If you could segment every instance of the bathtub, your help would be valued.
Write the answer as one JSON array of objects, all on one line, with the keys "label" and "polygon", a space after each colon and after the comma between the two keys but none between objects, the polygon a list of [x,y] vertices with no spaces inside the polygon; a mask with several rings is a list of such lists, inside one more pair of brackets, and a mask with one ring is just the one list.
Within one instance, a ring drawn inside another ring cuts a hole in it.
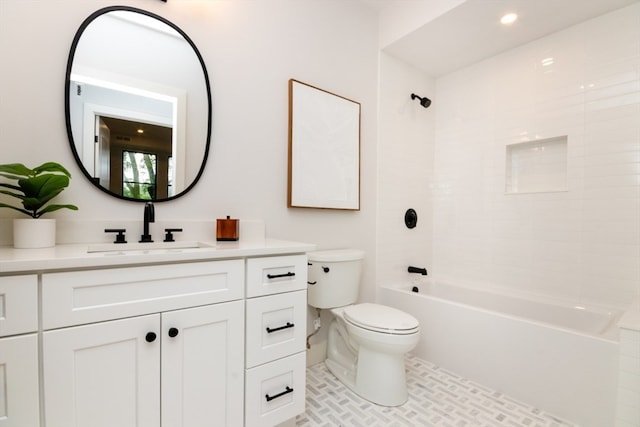
[{"label": "bathtub", "polygon": [[[570,421],[582,427],[601,427],[614,425],[616,403],[618,364],[617,322],[622,313],[614,310],[551,303],[540,300],[532,300],[427,280],[408,285],[380,287],[378,296],[380,303],[400,309],[416,317],[421,324],[421,339],[413,354],[455,373]],[[414,285],[419,289],[418,293],[410,291]]]}]

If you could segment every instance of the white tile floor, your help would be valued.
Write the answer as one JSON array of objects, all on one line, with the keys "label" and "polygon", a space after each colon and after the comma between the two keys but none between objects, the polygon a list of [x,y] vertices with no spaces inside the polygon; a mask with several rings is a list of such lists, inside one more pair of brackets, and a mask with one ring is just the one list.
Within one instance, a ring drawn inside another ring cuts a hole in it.
[{"label": "white tile floor", "polygon": [[419,358],[409,355],[406,362],[409,399],[404,405],[394,408],[382,407],[371,403],[356,395],[336,379],[322,363],[307,368],[306,412],[297,418],[296,425],[300,427],[345,427],[349,426],[388,427],[410,426],[431,427],[578,427],[552,415],[473,382],[469,381]]}]

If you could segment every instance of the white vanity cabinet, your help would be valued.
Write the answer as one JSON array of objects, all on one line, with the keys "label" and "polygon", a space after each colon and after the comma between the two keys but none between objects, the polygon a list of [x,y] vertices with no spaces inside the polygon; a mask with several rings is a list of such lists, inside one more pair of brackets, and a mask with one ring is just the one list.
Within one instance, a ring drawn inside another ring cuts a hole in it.
[{"label": "white vanity cabinet", "polygon": [[37,321],[37,275],[14,276],[0,277],[0,427],[14,427],[31,426],[36,427],[40,426],[39,407],[38,354]]},{"label": "white vanity cabinet", "polygon": [[248,239],[244,242],[183,249],[89,253],[87,244],[61,245],[44,250],[27,251],[0,247],[0,427],[273,427],[304,412],[305,368],[307,252],[314,249],[313,245],[269,239]]},{"label": "white vanity cabinet", "polygon": [[307,259],[306,255],[293,255],[289,256],[251,258],[247,260],[246,338],[245,427],[260,427],[273,426],[290,419],[304,411],[306,362],[305,352],[306,332],[306,309]]},{"label": "white vanity cabinet", "polygon": [[42,282],[44,401],[44,416],[47,427],[176,426],[239,426],[243,424],[244,322],[244,260],[230,260],[43,274]]}]

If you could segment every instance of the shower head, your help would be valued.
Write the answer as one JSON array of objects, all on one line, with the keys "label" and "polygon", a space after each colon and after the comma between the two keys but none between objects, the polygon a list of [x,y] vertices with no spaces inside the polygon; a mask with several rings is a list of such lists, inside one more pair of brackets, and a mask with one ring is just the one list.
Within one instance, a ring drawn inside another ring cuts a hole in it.
[{"label": "shower head", "polygon": [[419,99],[420,101],[420,105],[424,107],[424,108],[428,108],[431,104],[431,100],[429,98],[425,97],[421,97],[417,95],[412,93],[411,95],[411,99]]}]

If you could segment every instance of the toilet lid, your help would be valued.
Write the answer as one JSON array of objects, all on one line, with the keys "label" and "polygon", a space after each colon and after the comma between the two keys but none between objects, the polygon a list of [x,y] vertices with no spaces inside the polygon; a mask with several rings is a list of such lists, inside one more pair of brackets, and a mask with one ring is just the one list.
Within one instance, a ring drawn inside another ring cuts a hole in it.
[{"label": "toilet lid", "polygon": [[363,303],[345,307],[344,312],[344,318],[348,321],[357,326],[367,329],[380,332],[396,334],[408,334],[416,332],[419,327],[419,322],[412,316],[404,312],[391,307],[369,303]]}]

